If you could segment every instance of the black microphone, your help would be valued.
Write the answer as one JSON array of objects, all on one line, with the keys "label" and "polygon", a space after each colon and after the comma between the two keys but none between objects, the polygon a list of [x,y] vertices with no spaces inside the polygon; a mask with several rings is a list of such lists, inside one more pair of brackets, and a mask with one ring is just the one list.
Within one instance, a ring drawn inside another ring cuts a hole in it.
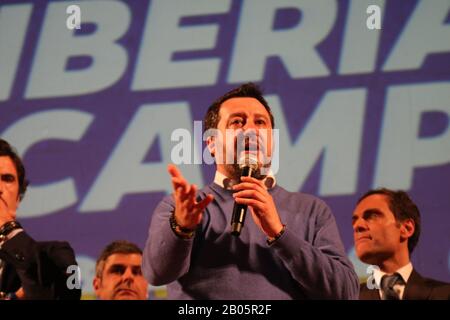
[{"label": "black microphone", "polygon": [[[243,204],[239,204],[235,202],[234,204],[232,217],[231,224],[231,234],[235,236],[240,236],[241,231],[244,225],[247,209],[247,205]],[[256,172],[258,168],[257,156],[253,154],[246,154],[240,158],[239,162],[239,166],[241,170],[241,174],[240,177],[252,177]]]}]

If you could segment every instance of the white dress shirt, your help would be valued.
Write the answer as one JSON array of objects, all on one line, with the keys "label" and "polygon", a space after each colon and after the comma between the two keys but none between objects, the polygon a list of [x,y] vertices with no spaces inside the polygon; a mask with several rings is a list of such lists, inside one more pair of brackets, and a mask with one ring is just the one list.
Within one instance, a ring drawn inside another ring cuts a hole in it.
[{"label": "white dress shirt", "polygon": [[[407,282],[412,272],[413,268],[412,264],[410,261],[408,264],[395,271],[396,273],[400,274],[401,277],[403,281],[399,282],[396,283],[393,288],[395,292],[399,295],[400,300],[402,300]],[[374,270],[374,278],[377,286],[378,288],[382,287],[380,285],[382,277],[387,274],[383,272],[378,268]],[[384,298],[383,293],[381,289],[379,289],[380,298],[382,299]]]}]

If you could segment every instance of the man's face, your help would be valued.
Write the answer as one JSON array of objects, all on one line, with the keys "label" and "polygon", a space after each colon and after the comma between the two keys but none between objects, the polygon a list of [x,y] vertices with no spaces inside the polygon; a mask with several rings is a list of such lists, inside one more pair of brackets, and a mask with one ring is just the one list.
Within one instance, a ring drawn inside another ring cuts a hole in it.
[{"label": "man's face", "polygon": [[94,280],[94,287],[97,297],[103,300],[146,300],[148,297],[148,283],[142,274],[141,268],[142,256],[139,254],[126,254],[116,253],[118,254],[113,254],[106,259],[101,279],[97,277]]},{"label": "man's face", "polygon": [[2,220],[14,220],[16,216],[16,211],[20,202],[19,197],[19,187],[18,176],[16,168],[13,162],[9,156],[0,156],[0,215],[2,218]]},{"label": "man's face", "polygon": [[[220,118],[217,129],[221,135],[216,139],[213,149],[219,171],[229,172],[243,155],[251,153],[255,154],[258,158],[259,164],[268,164],[268,160],[271,156],[272,152],[272,127],[269,113],[265,108],[257,99],[249,97],[239,97],[229,99],[222,103],[219,113]],[[243,137],[242,133],[250,137],[247,141]],[[220,164],[220,155],[223,161]]]},{"label": "man's face", "polygon": [[366,263],[374,265],[379,265],[383,262],[397,255],[402,251],[407,250],[407,245],[408,237],[404,235],[408,232],[406,232],[404,223],[397,222],[393,213],[389,208],[388,199],[385,195],[375,194],[367,197],[360,202],[355,209],[352,218],[352,224],[354,232],[355,251],[360,260]]}]

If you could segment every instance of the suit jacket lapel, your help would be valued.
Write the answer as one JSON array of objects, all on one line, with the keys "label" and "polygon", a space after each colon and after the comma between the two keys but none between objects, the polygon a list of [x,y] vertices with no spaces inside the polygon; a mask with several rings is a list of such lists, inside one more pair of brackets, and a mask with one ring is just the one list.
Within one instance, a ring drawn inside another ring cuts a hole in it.
[{"label": "suit jacket lapel", "polygon": [[431,286],[427,286],[425,279],[418,273],[417,273],[414,268],[405,287],[405,291],[403,297],[404,300],[428,300],[432,290]]},{"label": "suit jacket lapel", "polygon": [[20,280],[16,273],[16,272],[12,265],[5,263],[3,271],[1,277],[1,284],[0,291],[5,292],[13,292],[17,291],[20,287]]},{"label": "suit jacket lapel", "polygon": [[365,283],[360,286],[360,292],[359,299],[362,300],[380,300],[379,290],[377,289],[370,289],[368,288],[366,283]]}]

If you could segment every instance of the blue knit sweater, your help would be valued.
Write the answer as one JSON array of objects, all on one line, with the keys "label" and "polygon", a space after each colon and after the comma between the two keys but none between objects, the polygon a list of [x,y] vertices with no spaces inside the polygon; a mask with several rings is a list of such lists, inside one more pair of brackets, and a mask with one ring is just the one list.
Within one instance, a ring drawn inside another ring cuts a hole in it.
[{"label": "blue knit sweater", "polygon": [[205,211],[202,222],[192,239],[180,239],[170,228],[169,218],[174,209],[174,202],[172,196],[165,197],[154,211],[143,256],[143,272],[148,281],[155,286],[167,284],[169,299],[357,299],[359,291],[358,279],[351,263],[346,256],[333,215],[324,202],[310,195],[289,192],[277,185],[269,191],[273,198],[282,222],[287,225],[285,233],[270,246],[266,242],[266,237],[253,221],[250,214],[239,238],[230,234],[230,223],[234,201],[232,192],[212,183],[198,192],[202,199],[209,193],[214,195],[214,201],[210,203]]}]

